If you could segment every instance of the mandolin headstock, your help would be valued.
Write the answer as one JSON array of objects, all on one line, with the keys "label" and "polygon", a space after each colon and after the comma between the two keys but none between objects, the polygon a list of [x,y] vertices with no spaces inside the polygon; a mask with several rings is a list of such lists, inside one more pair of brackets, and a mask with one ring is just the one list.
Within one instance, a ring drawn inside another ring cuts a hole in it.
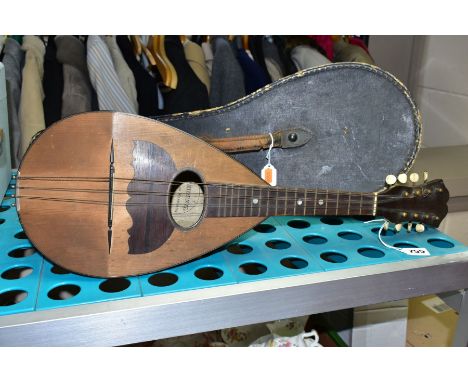
[{"label": "mandolin headstock", "polygon": [[[449,193],[442,180],[438,179],[427,182],[417,185],[413,184],[409,185],[402,183],[396,183],[397,178],[390,175],[387,179],[387,183],[391,182],[395,179],[392,185],[378,194],[377,203],[377,214],[398,225],[403,222],[416,222],[428,225],[434,227],[438,227],[447,214],[448,210],[447,203],[449,199]],[[402,174],[397,179],[403,179],[406,183],[406,175]],[[417,229],[417,231],[423,231],[424,227]],[[409,178],[413,177],[414,173]]]}]

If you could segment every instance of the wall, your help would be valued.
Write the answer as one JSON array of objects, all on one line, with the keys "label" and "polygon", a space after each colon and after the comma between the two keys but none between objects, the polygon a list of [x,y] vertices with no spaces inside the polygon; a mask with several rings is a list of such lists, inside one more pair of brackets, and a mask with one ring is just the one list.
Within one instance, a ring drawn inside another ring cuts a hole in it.
[{"label": "wall", "polygon": [[407,84],[421,111],[423,122],[423,147],[432,147],[468,144],[468,36],[371,36],[369,44],[370,51],[378,65],[394,74]]}]

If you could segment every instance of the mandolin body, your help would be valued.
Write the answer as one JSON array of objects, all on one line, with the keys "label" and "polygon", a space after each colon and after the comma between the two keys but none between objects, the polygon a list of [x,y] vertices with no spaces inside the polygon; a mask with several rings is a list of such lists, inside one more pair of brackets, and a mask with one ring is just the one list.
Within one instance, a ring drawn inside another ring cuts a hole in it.
[{"label": "mandolin body", "polygon": [[[266,217],[207,217],[207,205],[198,212],[195,220],[173,222],[182,214],[169,210],[171,181],[181,176],[195,176],[205,183],[246,184],[264,186],[264,182],[248,169],[219,150],[188,134],[151,119],[119,113],[96,112],[73,116],[54,124],[35,140],[28,150],[20,166],[17,186],[18,212],[26,234],[35,247],[54,263],[78,273],[101,277],[112,277],[144,274],[185,262],[216,249],[262,221]],[[113,177],[111,211],[109,211],[109,180],[111,163],[114,169]],[[134,179],[148,179],[156,182],[135,182]],[[109,228],[109,216],[112,220]]]}]

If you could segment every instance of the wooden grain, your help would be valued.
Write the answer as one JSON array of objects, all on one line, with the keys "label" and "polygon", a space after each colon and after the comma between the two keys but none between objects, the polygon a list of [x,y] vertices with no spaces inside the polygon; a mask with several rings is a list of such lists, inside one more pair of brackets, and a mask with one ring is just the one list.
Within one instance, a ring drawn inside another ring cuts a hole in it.
[{"label": "wooden grain", "polygon": [[[177,170],[195,169],[205,182],[262,185],[266,184],[248,169],[215,148],[192,136],[156,121],[126,114],[106,112],[96,112],[73,116],[49,127],[36,141],[27,152],[19,170],[18,188],[19,198],[19,215],[26,233],[37,249],[53,262],[74,272],[99,277],[116,277],[148,273],[182,263],[214,250],[262,221],[264,217],[206,217],[195,227],[188,230],[174,229],[164,244],[151,252],[137,255],[129,255],[129,230],[133,223],[132,218],[125,206],[129,199],[129,194],[114,194],[113,230],[110,254],[107,241],[108,219],[108,183],[95,183],[88,181],[51,182],[24,179],[31,176],[92,177],[108,177],[111,141],[114,149],[115,178],[129,179],[115,182],[114,189],[127,190],[131,181],[135,176],[133,161],[134,140],[151,142],[169,153]],[[102,205],[27,199],[27,195],[45,198],[63,198],[99,201]],[[90,193],[75,191],[52,191],[50,187],[93,189],[104,191],[101,193]],[[24,187],[44,188],[41,190],[32,190]]]}]

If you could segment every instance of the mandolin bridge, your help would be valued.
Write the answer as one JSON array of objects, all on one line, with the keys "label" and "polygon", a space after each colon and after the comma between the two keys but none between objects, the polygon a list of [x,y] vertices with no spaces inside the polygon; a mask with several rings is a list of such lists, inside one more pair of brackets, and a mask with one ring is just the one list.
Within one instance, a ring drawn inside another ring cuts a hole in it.
[{"label": "mandolin bridge", "polygon": [[108,249],[110,254],[111,250],[112,236],[113,208],[113,198],[114,194],[113,190],[114,184],[114,175],[115,171],[114,162],[114,153],[113,142],[112,140],[110,154],[109,173],[109,177],[108,200]]}]

